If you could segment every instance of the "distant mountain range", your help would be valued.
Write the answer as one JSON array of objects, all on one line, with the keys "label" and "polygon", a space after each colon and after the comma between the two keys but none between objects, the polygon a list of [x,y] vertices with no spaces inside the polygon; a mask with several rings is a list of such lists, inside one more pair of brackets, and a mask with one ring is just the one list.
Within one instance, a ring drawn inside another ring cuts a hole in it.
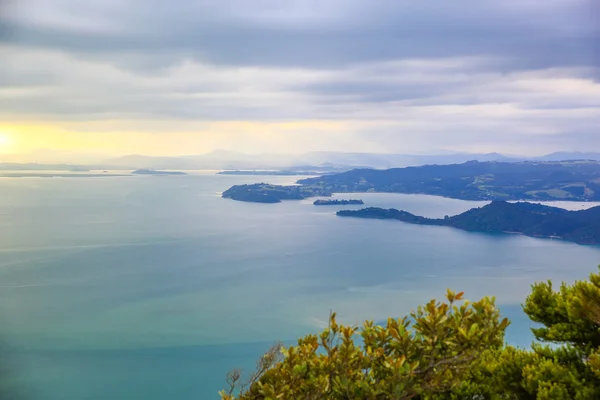
[{"label": "distant mountain range", "polygon": [[40,150],[27,155],[0,155],[0,169],[14,168],[20,160],[27,159],[39,164],[47,164],[42,168],[63,169],[65,165],[55,168],[60,164],[69,164],[67,168],[105,169],[204,170],[282,170],[337,172],[357,168],[373,168],[382,169],[411,166],[460,164],[469,161],[492,161],[505,162],[534,161],[593,160],[600,160],[600,153],[568,152],[559,152],[539,157],[528,157],[495,153],[456,153],[425,155],[370,153],[355,153],[322,151],[297,154],[248,154],[219,150],[199,155],[158,157],[135,154],[112,158],[101,158],[92,154],[86,159],[85,155],[76,156],[61,152]]},{"label": "distant mountain range", "polygon": [[585,160],[591,160],[600,161],[600,153],[590,152],[556,152],[540,157],[536,157],[530,160],[543,161],[562,161]]},{"label": "distant mountain range", "polygon": [[318,152],[312,152],[301,154],[258,154],[254,155],[224,151],[215,151],[207,154],[179,157],[152,157],[140,155],[132,155],[105,160],[104,163],[114,166],[134,168],[175,169],[214,169],[237,170],[268,169],[272,170],[285,169],[312,169],[316,167],[347,168],[388,168],[434,164],[442,165],[463,163],[469,161],[493,161],[514,162],[530,160],[535,161],[600,160],[600,153],[561,152],[539,157],[508,156],[497,153],[478,154],[466,153],[425,155],[370,153]]},{"label": "distant mountain range", "polygon": [[128,168],[177,169],[183,170],[190,169],[251,170],[257,169],[274,170],[286,169],[307,170],[328,167],[332,169],[347,168],[388,168],[434,164],[442,165],[463,163],[469,161],[492,161],[515,162],[528,160],[539,161],[588,160],[600,160],[600,153],[563,152],[550,154],[542,157],[533,157],[509,156],[496,153],[479,154],[467,153],[424,155],[369,153],[315,152],[300,154],[258,154],[254,155],[224,151],[216,151],[203,155],[197,155],[178,157],[155,157],[139,155],[132,155],[105,160],[104,164],[117,167]]}]

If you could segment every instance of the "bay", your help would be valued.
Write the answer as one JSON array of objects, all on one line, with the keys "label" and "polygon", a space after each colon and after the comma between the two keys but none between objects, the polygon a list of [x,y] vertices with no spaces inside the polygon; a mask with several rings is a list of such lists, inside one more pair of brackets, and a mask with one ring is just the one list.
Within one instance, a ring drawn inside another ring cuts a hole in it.
[{"label": "bay", "polygon": [[[570,281],[584,278],[600,264],[600,248],[553,240],[466,232],[444,227],[418,226],[389,221],[336,218],[335,211],[343,207],[314,207],[311,200],[266,204],[242,203],[220,198],[220,192],[234,184],[264,181],[285,185],[300,177],[248,177],[197,173],[186,176],[145,176],[85,178],[0,178],[0,336],[9,373],[8,385],[27,399],[216,399],[227,371],[236,367],[251,369],[255,359],[276,340],[291,341],[303,334],[325,327],[330,310],[336,310],[342,322],[357,323],[365,319],[381,320],[402,315],[431,298],[441,298],[447,287],[466,292],[466,298],[476,299],[486,295],[495,295],[503,313],[513,321],[506,338],[511,344],[526,346],[531,342],[530,323],[520,309],[532,283],[539,280]],[[484,204],[429,196],[368,193],[336,195],[335,198],[362,198],[368,206],[391,207],[430,217],[453,215]],[[569,204],[574,210],[593,204]]]}]

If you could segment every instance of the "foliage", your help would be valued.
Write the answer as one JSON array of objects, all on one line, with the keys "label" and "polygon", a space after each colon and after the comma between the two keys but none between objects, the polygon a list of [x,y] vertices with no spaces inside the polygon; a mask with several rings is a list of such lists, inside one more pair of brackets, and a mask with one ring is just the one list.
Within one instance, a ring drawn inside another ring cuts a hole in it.
[{"label": "foliage", "polygon": [[477,302],[457,305],[463,294],[447,293],[447,302],[437,303],[433,300],[423,307],[419,308],[408,317],[388,320],[386,327],[376,325],[371,321],[365,322],[362,328],[337,324],[335,313],[331,315],[329,327],[319,335],[309,335],[299,340],[298,345],[283,350],[284,359],[278,360],[272,355],[263,357],[262,374],[253,378],[249,386],[242,388],[240,396],[235,397],[235,385],[240,373],[230,377],[231,384],[228,391],[221,392],[222,399],[318,399],[414,399],[436,393],[447,391],[458,385],[478,358],[479,354],[487,348],[497,348],[502,345],[504,331],[508,325],[508,319],[501,320],[493,299],[485,298]]},{"label": "foliage", "polygon": [[280,357],[275,348],[259,361],[259,368],[248,384],[236,394],[236,385],[241,375],[237,372],[228,390],[220,393],[223,400],[294,399],[355,399],[490,400],[600,400],[600,273],[590,275],[589,281],[578,281],[571,285],[562,284],[557,292],[550,281],[535,284],[523,307],[525,312],[538,326],[532,330],[539,343],[532,345],[531,349],[521,349],[502,345],[503,333],[509,322],[501,319],[492,299],[486,298],[478,302],[455,305],[462,295],[448,292],[446,304],[432,301],[406,318],[388,321],[385,328],[367,320],[361,329],[337,324],[335,314],[331,316],[329,328],[318,336],[309,335],[299,340],[298,345],[284,350]]},{"label": "foliage", "polygon": [[554,291],[551,281],[535,284],[524,306],[524,310],[533,321],[542,324],[541,328],[531,329],[538,340],[563,345],[557,348],[546,346],[534,346],[533,351],[539,358],[539,363],[530,366],[525,372],[536,375],[538,382],[538,391],[552,393],[569,393],[567,398],[580,399],[600,399],[600,371],[599,367],[600,343],[600,274],[590,274],[590,281],[579,281],[571,285],[562,284],[558,291]]},{"label": "foliage", "polygon": [[[466,380],[457,388],[437,398],[442,399],[464,399],[468,398],[536,400],[560,400],[564,399],[585,400],[596,400],[600,398],[600,274],[591,274],[589,281],[576,282],[572,285],[562,284],[558,291],[554,291],[551,282],[536,283],[524,305],[524,310],[531,320],[541,325],[532,330],[536,338],[541,344],[534,344],[530,350],[516,349],[509,346],[499,349],[486,351],[482,354],[480,363],[470,371]],[[544,341],[552,345],[543,345]]]}]

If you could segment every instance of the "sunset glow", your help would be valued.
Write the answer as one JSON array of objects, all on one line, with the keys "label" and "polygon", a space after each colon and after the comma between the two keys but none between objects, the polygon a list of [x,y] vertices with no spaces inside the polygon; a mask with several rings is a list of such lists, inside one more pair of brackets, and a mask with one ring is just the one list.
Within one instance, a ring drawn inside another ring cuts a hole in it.
[{"label": "sunset glow", "polygon": [[0,132],[0,153],[5,153],[10,151],[13,144],[13,141],[11,137],[7,134],[1,131]]},{"label": "sunset glow", "polygon": [[[591,59],[596,43],[596,23],[581,12],[583,2],[505,2],[452,5],[440,2],[434,7],[411,3],[408,11],[402,2],[342,2],[331,0],[319,3],[320,12],[315,14],[312,1],[284,3],[276,13],[266,2],[241,2],[236,6],[205,7],[204,1],[176,1],[174,8],[160,3],[139,20],[135,2],[90,2],[29,0],[17,3],[0,17],[14,30],[0,45],[3,58],[11,61],[0,65],[0,74],[7,83],[0,86],[0,130],[7,129],[0,145],[1,153],[22,154],[42,149],[115,155],[140,154],[169,156],[199,154],[219,149],[247,153],[280,153],[320,151],[391,153],[498,152],[510,154],[539,155],[557,151],[600,151],[597,128],[600,124],[600,86],[597,66]],[[450,16],[465,6],[473,16],[467,21]],[[164,18],[163,36],[159,41],[151,27]],[[249,40],[230,40],[235,33]],[[530,23],[544,15],[539,25]]]}]

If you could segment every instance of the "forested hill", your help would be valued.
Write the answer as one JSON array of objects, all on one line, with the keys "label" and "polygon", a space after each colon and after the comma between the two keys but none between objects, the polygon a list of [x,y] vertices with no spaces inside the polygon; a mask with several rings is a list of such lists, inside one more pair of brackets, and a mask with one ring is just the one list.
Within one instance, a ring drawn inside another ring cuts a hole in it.
[{"label": "forested hill", "polygon": [[342,173],[300,180],[299,184],[335,193],[366,191],[437,195],[468,200],[559,200],[600,201],[600,162],[596,161],[530,162],[513,163],[472,161],[463,164],[447,165],[433,165],[382,170],[366,169],[358,169]]},{"label": "forested hill", "polygon": [[355,211],[343,210],[338,212],[337,216],[383,219],[394,219],[414,224],[448,226],[464,230],[495,233],[518,233],[533,237],[558,238],[583,244],[600,244],[600,206],[580,211],[569,211],[559,208],[523,202],[515,203],[510,203],[502,201],[495,201],[481,208],[475,208],[458,215],[441,219],[432,219],[393,209],[369,208]]}]

